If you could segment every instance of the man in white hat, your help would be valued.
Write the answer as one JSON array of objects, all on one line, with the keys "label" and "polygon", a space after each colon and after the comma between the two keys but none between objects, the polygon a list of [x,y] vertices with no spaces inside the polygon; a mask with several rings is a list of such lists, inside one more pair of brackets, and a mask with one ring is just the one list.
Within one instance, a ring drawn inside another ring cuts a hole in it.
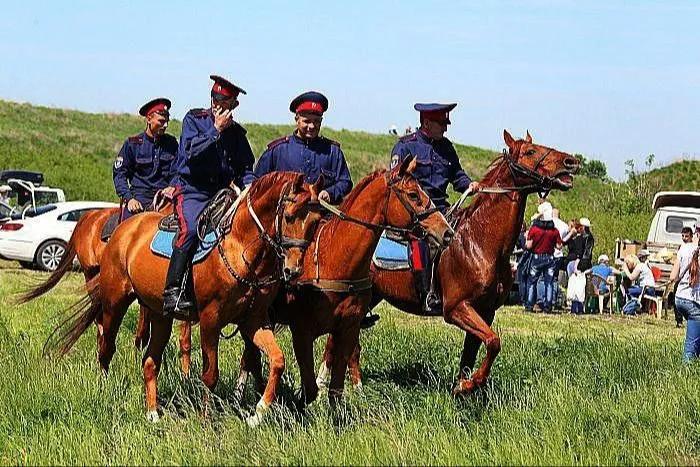
[{"label": "man in white hat", "polygon": [[527,234],[526,248],[531,251],[531,263],[528,275],[528,293],[525,311],[531,313],[534,309],[535,295],[538,281],[542,276],[545,288],[537,295],[537,301],[543,312],[548,313],[552,312],[552,285],[555,268],[555,264],[553,254],[556,247],[561,248],[562,240],[552,221],[552,209],[550,203],[542,203],[538,208],[538,214]]}]

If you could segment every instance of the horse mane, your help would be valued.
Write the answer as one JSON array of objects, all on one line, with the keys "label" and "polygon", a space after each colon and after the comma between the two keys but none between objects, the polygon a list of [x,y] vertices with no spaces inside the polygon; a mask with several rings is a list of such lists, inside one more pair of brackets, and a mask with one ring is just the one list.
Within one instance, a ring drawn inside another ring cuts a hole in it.
[{"label": "horse mane", "polygon": [[[377,169],[364,177],[351,191],[343,200],[338,207],[341,211],[346,211],[346,209],[350,208],[355,201],[365,188],[372,182],[379,177],[384,175],[386,173],[386,169]],[[329,222],[329,232],[334,232],[340,222],[340,218],[338,216],[334,216]]]},{"label": "horse mane", "polygon": [[[486,172],[481,181],[482,184],[489,187],[496,186],[496,182],[501,173],[502,166],[506,163],[506,158],[511,157],[515,154],[519,154],[521,146],[525,142],[523,139],[515,140],[515,147],[510,153],[501,155],[492,160],[487,167]],[[461,224],[466,217],[470,217],[476,209],[486,197],[482,196],[476,196],[474,201],[468,206],[464,208],[460,208],[455,211],[454,215],[457,225]]]},{"label": "horse mane", "polygon": [[288,182],[296,182],[299,177],[303,177],[303,174],[294,172],[272,172],[261,177],[253,181],[249,193],[250,199],[254,201],[266,194],[269,189],[275,185],[279,185],[281,186]]}]

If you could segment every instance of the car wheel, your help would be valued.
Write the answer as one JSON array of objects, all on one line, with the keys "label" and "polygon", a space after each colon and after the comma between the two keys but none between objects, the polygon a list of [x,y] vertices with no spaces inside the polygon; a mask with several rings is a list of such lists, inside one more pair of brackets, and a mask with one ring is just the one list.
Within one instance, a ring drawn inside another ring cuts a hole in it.
[{"label": "car wheel", "polygon": [[49,240],[40,246],[36,255],[36,263],[42,270],[52,272],[57,268],[66,249],[66,245],[65,242],[58,240]]},{"label": "car wheel", "polygon": [[35,263],[28,261],[19,261],[19,263],[23,268],[28,269],[35,269],[36,267]]}]

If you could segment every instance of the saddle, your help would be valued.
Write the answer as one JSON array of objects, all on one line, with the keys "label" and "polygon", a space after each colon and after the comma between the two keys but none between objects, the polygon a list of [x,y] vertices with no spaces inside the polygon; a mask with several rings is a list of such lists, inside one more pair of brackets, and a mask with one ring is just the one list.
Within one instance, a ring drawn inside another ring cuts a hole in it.
[{"label": "saddle", "polygon": [[[213,249],[221,240],[230,221],[237,209],[243,196],[237,197],[234,191],[227,188],[219,191],[204,209],[198,221],[197,230],[201,241],[194,255],[192,262],[197,263],[206,258]],[[150,248],[153,253],[167,258],[171,258],[174,239],[179,230],[179,220],[175,212],[161,219],[158,225],[158,229],[151,242]]]},{"label": "saddle", "polygon": [[100,238],[102,242],[107,242],[112,235],[119,223],[120,217],[120,213],[118,212],[109,217],[103,226],[101,231]]}]

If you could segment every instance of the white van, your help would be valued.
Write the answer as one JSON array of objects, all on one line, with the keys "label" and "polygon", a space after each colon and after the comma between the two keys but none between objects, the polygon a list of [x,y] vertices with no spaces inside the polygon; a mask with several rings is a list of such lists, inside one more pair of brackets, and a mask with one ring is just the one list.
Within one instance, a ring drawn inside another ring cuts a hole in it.
[{"label": "white van", "polygon": [[696,224],[700,226],[700,192],[678,191],[676,192],[660,192],[655,195],[653,202],[653,208],[656,212],[651,224],[647,238],[647,242],[679,246],[682,242],[681,231],[683,227],[695,228]]}]

